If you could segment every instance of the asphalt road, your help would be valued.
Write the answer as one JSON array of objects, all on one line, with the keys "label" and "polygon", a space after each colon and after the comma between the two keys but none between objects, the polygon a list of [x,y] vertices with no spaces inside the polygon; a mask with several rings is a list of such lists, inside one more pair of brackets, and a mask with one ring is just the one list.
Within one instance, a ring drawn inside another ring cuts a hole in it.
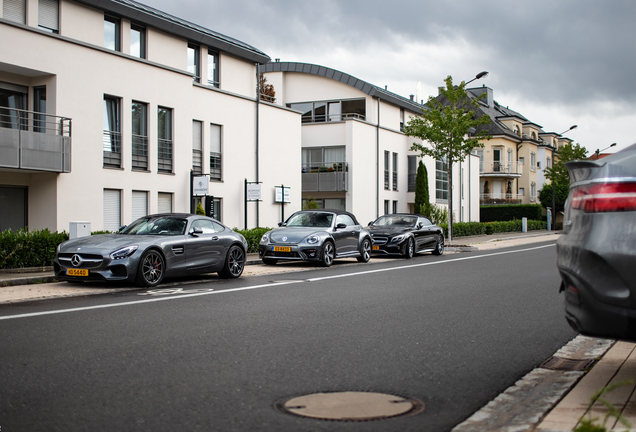
[{"label": "asphalt road", "polygon": [[[84,431],[448,431],[546,359],[575,335],[565,323],[553,243],[541,243],[493,252],[420,256],[413,259],[355,265],[336,265],[328,270],[309,267],[308,271],[186,285],[166,291],[141,291],[0,306],[0,427],[2,432],[43,430]],[[299,417],[277,411],[276,403],[295,396],[333,391],[371,391],[415,398],[425,402],[425,411],[415,415],[365,422],[338,422]]]}]

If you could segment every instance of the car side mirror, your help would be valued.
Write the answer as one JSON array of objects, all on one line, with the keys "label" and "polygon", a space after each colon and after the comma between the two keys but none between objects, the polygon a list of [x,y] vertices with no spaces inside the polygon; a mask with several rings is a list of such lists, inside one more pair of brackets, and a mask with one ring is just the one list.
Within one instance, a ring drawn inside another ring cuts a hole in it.
[{"label": "car side mirror", "polygon": [[203,232],[202,228],[198,227],[194,227],[196,228],[193,228],[190,234],[193,235],[198,235],[203,234]]},{"label": "car side mirror", "polygon": [[416,228],[419,229],[420,229],[424,226],[423,225],[420,221],[420,223],[418,223]]},{"label": "car side mirror", "polygon": [[340,223],[336,225],[336,229],[343,229],[347,227],[347,225],[343,223]]},{"label": "car side mirror", "polygon": [[279,227],[286,226],[286,223],[282,222],[279,222],[278,225]]},{"label": "car side mirror", "polygon": [[368,224],[368,226],[372,226],[372,225],[374,221],[370,221]]}]

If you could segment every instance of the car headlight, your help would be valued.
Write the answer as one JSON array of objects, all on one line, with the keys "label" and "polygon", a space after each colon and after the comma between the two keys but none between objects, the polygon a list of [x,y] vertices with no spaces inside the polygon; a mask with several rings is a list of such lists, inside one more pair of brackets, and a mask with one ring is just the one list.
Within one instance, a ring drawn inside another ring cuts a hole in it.
[{"label": "car headlight", "polygon": [[406,235],[400,235],[396,236],[391,239],[391,243],[397,243],[403,240],[405,236]]},{"label": "car headlight", "polygon": [[306,241],[310,244],[315,244],[319,242],[320,241],[320,237],[316,235],[312,235],[308,237]]},{"label": "car headlight", "polygon": [[264,243],[268,242],[269,239],[268,234],[264,234],[259,242]]},{"label": "car headlight", "polygon": [[110,254],[110,259],[115,260],[120,259],[128,257],[134,253],[138,248],[138,245],[132,245],[134,246],[129,246],[115,251]]}]

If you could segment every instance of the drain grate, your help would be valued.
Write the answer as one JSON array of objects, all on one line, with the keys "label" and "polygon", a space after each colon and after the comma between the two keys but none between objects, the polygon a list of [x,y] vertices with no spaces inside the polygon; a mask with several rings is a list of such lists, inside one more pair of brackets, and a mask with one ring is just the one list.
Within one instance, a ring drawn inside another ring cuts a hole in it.
[{"label": "drain grate", "polygon": [[364,421],[377,420],[421,412],[424,408],[424,403],[415,399],[380,393],[364,392],[351,392],[316,393],[293,398],[279,404],[278,408],[285,412],[300,416],[326,420],[345,421]]},{"label": "drain grate", "polygon": [[564,358],[556,357],[552,357],[541,364],[539,367],[546,369],[560,371],[584,371],[588,367],[593,364],[594,360],[593,359],[585,360],[576,360]]}]

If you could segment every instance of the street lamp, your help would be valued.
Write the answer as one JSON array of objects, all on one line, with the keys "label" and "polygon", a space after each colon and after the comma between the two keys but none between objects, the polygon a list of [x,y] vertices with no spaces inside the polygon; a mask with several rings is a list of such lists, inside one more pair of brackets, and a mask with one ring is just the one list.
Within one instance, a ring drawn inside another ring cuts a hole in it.
[{"label": "street lamp", "polygon": [[480,79],[488,75],[488,73],[487,71],[483,71],[479,73],[475,76],[476,77],[470,80],[471,81],[466,82],[466,85],[478,79]]},{"label": "street lamp", "polygon": [[562,135],[578,127],[578,125],[574,125],[572,126],[567,130],[559,134]]},{"label": "street lamp", "polygon": [[[556,230],[556,213],[555,192],[555,180],[553,177],[552,182],[552,230]],[[570,128],[559,134],[562,135],[578,127],[578,125],[572,125]],[[553,156],[553,160],[554,162],[554,158]]]},{"label": "street lamp", "polygon": [[608,149],[617,145],[617,143],[614,143],[609,146],[601,150],[597,149],[595,153],[596,155],[596,160],[598,160],[600,153],[600,152]]}]

